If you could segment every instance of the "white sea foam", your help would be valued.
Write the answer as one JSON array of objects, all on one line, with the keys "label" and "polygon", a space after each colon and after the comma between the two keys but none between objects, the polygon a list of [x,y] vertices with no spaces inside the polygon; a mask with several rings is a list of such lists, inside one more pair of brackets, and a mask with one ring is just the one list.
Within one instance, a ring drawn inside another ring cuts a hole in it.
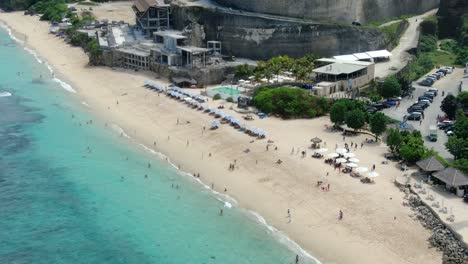
[{"label": "white sea foam", "polygon": [[72,86],[71,85],[59,79],[54,77],[53,80],[54,81],[60,84],[62,88],[70,92],[75,93],[77,92],[72,88]]},{"label": "white sea foam", "polygon": [[[312,260],[316,264],[321,264],[321,262],[302,248],[295,242],[282,232],[267,223],[267,222],[261,215],[254,211],[248,210],[247,212],[259,223],[268,229],[275,238],[295,252],[296,252],[303,257]],[[168,163],[182,174],[187,176],[191,179],[194,180],[200,184],[206,189],[211,191],[215,196],[217,200],[223,203],[224,207],[230,209],[238,205],[237,201],[233,198],[223,193],[219,193],[203,182],[198,178],[193,177],[193,175],[187,172],[180,170],[167,156],[148,147],[142,144],[138,144],[143,148],[151,153],[160,157],[161,159],[165,159]]]},{"label": "white sea foam", "polygon": [[121,135],[125,136],[127,138],[131,138],[122,128],[115,124],[113,124],[111,125],[112,129],[113,129],[118,133]]},{"label": "white sea foam", "polygon": [[9,34],[10,38],[19,43],[22,44],[25,42],[21,40],[17,38],[16,38],[12,32],[11,28],[10,28],[5,24],[1,22],[0,23],[0,27],[4,28],[7,32]]},{"label": "white sea foam", "polygon": [[43,64],[43,62],[35,51],[27,47],[24,47],[24,50],[31,54],[35,58],[38,63]]},{"label": "white sea foam", "polygon": [[317,264],[321,264],[321,262],[316,258],[310,254],[287,236],[287,235],[268,224],[266,220],[258,213],[254,211],[248,210],[249,213],[254,216],[255,220],[257,221],[268,229],[275,237],[279,241],[287,246],[292,250],[299,253],[301,256],[311,260],[315,263]]},{"label": "white sea foam", "polygon": [[8,92],[0,92],[0,97],[7,97],[12,96],[12,94]]},{"label": "white sea foam", "polygon": [[84,101],[82,101],[81,104],[86,105],[84,106],[90,107],[89,104],[88,104]]}]

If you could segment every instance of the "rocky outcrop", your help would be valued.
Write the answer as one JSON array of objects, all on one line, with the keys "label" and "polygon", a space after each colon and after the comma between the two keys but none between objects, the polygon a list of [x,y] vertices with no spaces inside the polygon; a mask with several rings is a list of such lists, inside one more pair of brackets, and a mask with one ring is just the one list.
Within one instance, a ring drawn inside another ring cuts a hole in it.
[{"label": "rocky outcrop", "polygon": [[461,17],[468,12],[468,0],[441,0],[440,6],[439,10],[437,14],[438,18],[439,36],[441,38],[453,37],[458,38],[459,36],[459,28],[461,27],[462,21]]},{"label": "rocky outcrop", "polygon": [[293,17],[321,21],[348,22],[357,21],[364,23],[374,21],[378,21],[400,16],[406,14],[419,14],[437,7],[440,0],[215,0],[220,4],[243,10],[254,12],[278,15],[288,17]]},{"label": "rocky outcrop", "polygon": [[227,12],[223,10],[206,8],[195,6],[182,6],[174,5],[172,9],[172,25],[179,30],[188,27],[192,24],[203,26],[205,38],[199,42],[205,42],[209,40],[217,40],[222,42],[223,54],[247,58],[264,60],[279,55],[288,55],[292,57],[300,57],[309,53],[327,56],[352,53],[385,48],[387,44],[383,33],[375,29],[335,24],[327,24],[293,20],[284,20],[238,12]]},{"label": "rocky outcrop", "polygon": [[444,224],[436,217],[430,209],[423,204],[419,198],[415,196],[411,196],[408,201],[409,205],[414,212],[416,217],[424,227],[432,231],[432,234],[429,240],[430,245],[437,248],[443,252],[442,264],[464,264],[468,263],[468,249],[464,248],[460,241],[458,240],[450,230],[446,228]]}]

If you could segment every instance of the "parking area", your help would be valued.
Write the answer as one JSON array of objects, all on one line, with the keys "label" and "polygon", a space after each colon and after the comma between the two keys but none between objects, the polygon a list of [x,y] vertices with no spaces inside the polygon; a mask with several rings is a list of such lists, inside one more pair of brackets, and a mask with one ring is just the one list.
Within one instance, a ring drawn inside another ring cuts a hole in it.
[{"label": "parking area", "polygon": [[[425,140],[425,145],[430,148],[432,148],[436,151],[443,157],[447,159],[453,159],[453,157],[446,149],[444,145],[447,141],[448,137],[443,130],[437,130],[438,141],[432,143],[428,138],[430,131],[430,127],[436,125],[438,116],[443,116],[444,114],[440,108],[441,103],[444,97],[448,94],[451,93],[456,96],[459,92],[460,79],[463,77],[463,69],[455,69],[452,73],[447,75],[434,83],[432,87],[438,89],[438,95],[433,100],[429,107],[426,108],[424,112],[424,117],[421,122],[419,121],[407,121],[410,126],[417,130],[420,130]],[[413,85],[415,89],[411,97],[406,97],[401,100],[399,106],[384,109],[382,112],[390,117],[401,121],[405,115],[408,115],[407,109],[416,102],[418,101],[418,97],[423,95],[431,87],[419,86],[416,81]],[[441,96],[444,91],[445,96]],[[435,70],[431,73],[437,72]]]}]

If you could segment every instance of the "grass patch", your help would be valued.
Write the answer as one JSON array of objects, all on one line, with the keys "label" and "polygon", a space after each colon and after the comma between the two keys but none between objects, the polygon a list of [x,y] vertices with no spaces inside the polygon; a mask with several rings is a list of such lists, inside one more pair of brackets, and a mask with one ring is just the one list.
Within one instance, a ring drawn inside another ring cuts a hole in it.
[{"label": "grass patch", "polygon": [[395,23],[385,27],[379,28],[377,29],[383,32],[387,41],[391,41],[395,39],[397,37],[397,33],[398,29],[402,23],[406,23],[405,22],[403,19],[402,21]]},{"label": "grass patch", "polygon": [[454,65],[457,57],[455,54],[444,51],[435,51],[431,53],[433,61],[437,65],[443,65],[445,66]]},{"label": "grass patch", "polygon": [[84,2],[79,2],[78,5],[89,6],[97,6],[100,4],[93,2],[86,2],[82,1]]}]

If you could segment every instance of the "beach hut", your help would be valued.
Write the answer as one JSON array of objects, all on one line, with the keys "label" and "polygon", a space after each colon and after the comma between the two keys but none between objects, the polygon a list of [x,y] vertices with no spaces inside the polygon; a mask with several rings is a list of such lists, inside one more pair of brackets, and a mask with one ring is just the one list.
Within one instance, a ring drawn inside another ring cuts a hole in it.
[{"label": "beach hut", "polygon": [[445,183],[447,189],[453,192],[458,196],[462,197],[463,195],[467,194],[468,186],[468,177],[464,173],[459,170],[452,167],[450,167],[435,173],[434,172],[433,176],[444,183]]},{"label": "beach hut", "polygon": [[443,170],[446,167],[434,156],[416,162],[416,165],[421,168],[421,170],[425,171],[430,173]]}]

